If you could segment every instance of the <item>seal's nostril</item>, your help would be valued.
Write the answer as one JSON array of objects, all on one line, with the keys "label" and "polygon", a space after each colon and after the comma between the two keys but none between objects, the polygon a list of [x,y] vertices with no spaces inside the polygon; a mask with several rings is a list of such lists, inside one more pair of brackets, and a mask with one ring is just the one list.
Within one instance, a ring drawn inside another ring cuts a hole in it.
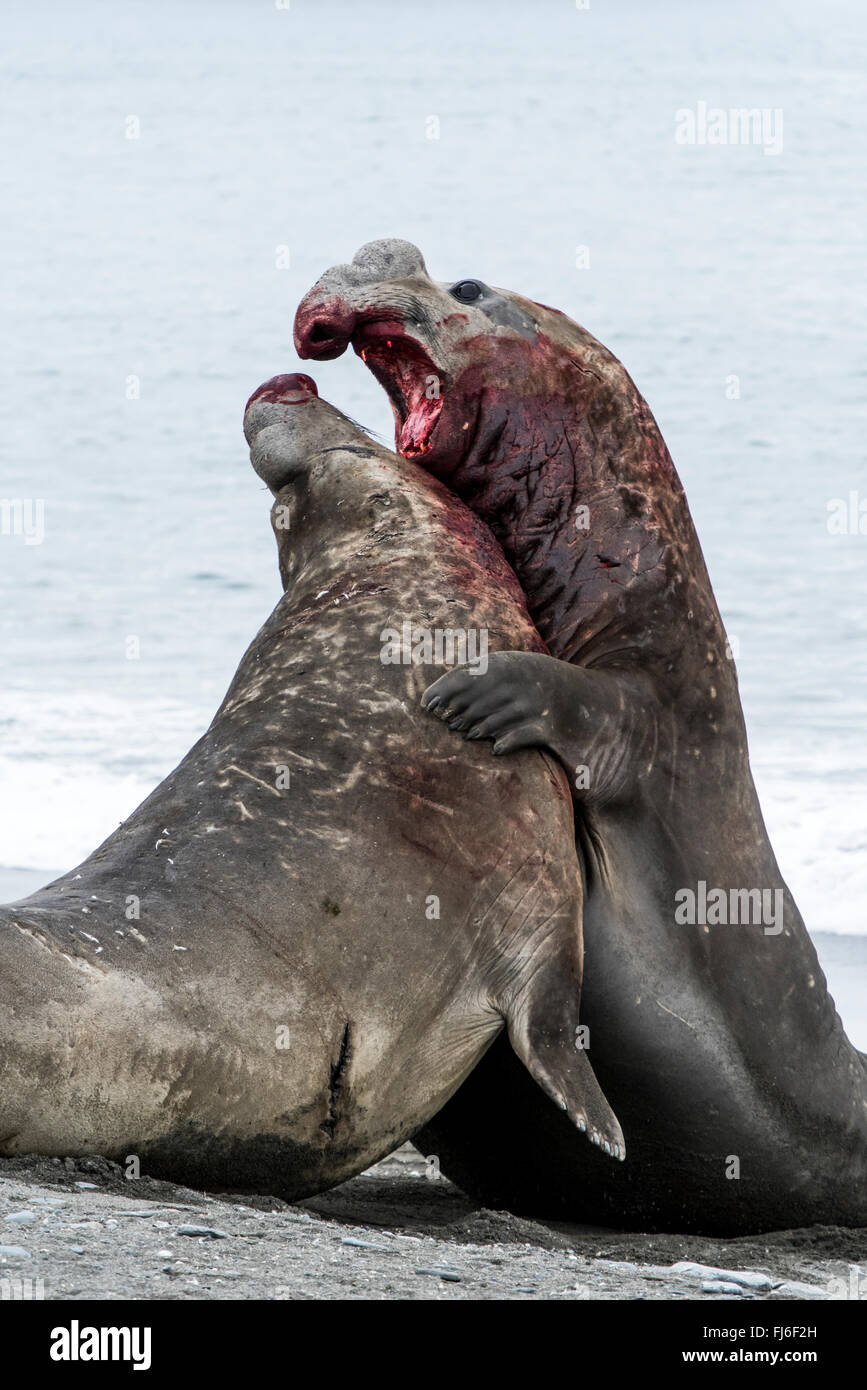
[{"label": "seal's nostril", "polygon": [[341,355],[348,345],[354,323],[342,321],[331,316],[317,316],[302,327],[296,335],[296,345],[301,356],[321,360],[327,360]]},{"label": "seal's nostril", "polygon": [[303,299],[296,312],[294,331],[295,346],[300,357],[323,361],[339,357],[348,347],[356,322],[356,310],[343,296],[323,294],[319,288],[315,288]]}]

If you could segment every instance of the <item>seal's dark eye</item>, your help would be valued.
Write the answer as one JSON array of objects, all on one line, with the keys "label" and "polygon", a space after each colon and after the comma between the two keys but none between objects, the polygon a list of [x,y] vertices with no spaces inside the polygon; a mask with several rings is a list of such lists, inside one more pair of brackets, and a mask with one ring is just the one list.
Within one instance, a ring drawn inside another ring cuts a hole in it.
[{"label": "seal's dark eye", "polygon": [[479,298],[482,294],[482,286],[477,282],[473,280],[465,280],[457,283],[451,288],[450,293],[456,298],[467,303],[472,302]]}]

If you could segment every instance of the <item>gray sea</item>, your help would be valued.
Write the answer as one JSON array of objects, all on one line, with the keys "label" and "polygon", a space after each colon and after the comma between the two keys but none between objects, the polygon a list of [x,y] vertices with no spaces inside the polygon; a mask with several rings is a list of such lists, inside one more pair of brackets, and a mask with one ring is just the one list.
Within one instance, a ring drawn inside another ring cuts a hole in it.
[{"label": "gray sea", "polygon": [[[0,497],[25,505],[0,514],[0,892],[10,898],[82,858],[171,769],[209,722],[243,650],[279,595],[267,494],[250,469],[240,425],[245,398],[265,376],[299,367],[290,342],[294,305],[322,270],[373,238],[397,234],[420,244],[436,278],[479,277],[564,308],[621,356],[653,407],[685,483],[738,664],[756,778],[780,864],[813,930],[867,933],[867,533],[865,282],[867,23],[860,0],[711,6],[676,0],[535,0],[525,3],[310,0],[81,0],[76,4],[5,1],[0,61],[2,334],[0,345]],[[320,392],[390,440],[390,414],[381,390],[354,357],[317,368]]]}]

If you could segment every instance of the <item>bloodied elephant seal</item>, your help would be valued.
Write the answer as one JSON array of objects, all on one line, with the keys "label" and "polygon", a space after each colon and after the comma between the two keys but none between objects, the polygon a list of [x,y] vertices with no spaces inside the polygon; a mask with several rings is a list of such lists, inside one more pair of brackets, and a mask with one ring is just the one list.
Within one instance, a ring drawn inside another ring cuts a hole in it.
[{"label": "bloodied elephant seal", "polygon": [[[175,770],[106,842],[79,867],[0,915],[0,1153],[139,1155],[148,1172],[199,1185],[308,1195],[355,1174],[416,1132],[448,1100],[502,1030],[551,1103],[609,1155],[622,1156],[623,1137],[577,1041],[581,894],[567,781],[555,763],[536,751],[497,766],[478,748],[468,757],[420,707],[419,696],[437,670],[436,634],[484,632],[492,648],[542,649],[513,576],[484,525],[421,470],[381,448],[318,396],[308,377],[267,382],[248,404],[244,423],[255,467],[276,494],[273,516],[285,593],[246,653],[212,725]],[[405,626],[433,664],[413,664],[400,642]]]},{"label": "bloodied elephant seal", "polygon": [[492,528],[518,578],[548,652],[496,652],[483,678],[458,670],[431,684],[425,706],[469,740],[494,739],[497,753],[542,746],[570,772],[586,886],[583,1018],[589,1028],[595,1069],[624,1127],[629,1151],[625,1165],[602,1165],[538,1099],[497,1044],[425,1135],[447,1171],[487,1204],[621,1224],[730,1233],[817,1222],[867,1225],[867,1074],[864,1057],[847,1040],[805,928],[770,847],[751,775],[736,673],[681,483],[651,412],[619,361],[584,329],[557,311],[473,277],[438,284],[428,274],[420,252],[407,242],[388,240],[365,245],[351,263],[329,269],[298,307],[294,338],[303,358],[334,358],[351,344],[387,390],[395,413],[397,447],[447,483]]}]

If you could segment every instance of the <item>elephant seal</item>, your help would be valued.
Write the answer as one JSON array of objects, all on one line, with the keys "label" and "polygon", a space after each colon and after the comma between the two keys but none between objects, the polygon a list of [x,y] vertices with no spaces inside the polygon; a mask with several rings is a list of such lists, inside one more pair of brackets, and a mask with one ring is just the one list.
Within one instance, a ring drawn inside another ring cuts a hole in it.
[{"label": "elephant seal", "polygon": [[495,1047],[422,1139],[459,1183],[487,1204],[623,1226],[730,1234],[818,1222],[867,1225],[867,1061],[845,1036],[810,939],[774,858],[752,780],[735,670],[681,483],[651,412],[620,362],[588,333],[560,312],[474,279],[439,285],[429,277],[420,252],[407,242],[371,242],[347,265],[328,270],[298,308],[294,339],[302,358],[333,358],[351,344],[386,388],[394,408],[398,448],[448,484],[492,528],[517,576],[549,653],[498,653],[478,680],[456,670],[427,690],[425,706],[471,740],[493,737],[495,753],[541,745],[555,754],[570,773],[585,880],[585,971],[582,1007],[597,1075],[623,1126],[629,1150],[624,1166],[602,1166],[525,1084],[504,1048]]},{"label": "elephant seal", "polygon": [[421,709],[418,696],[443,661],[382,661],[384,628],[486,630],[492,646],[542,650],[514,577],[485,527],[431,477],[380,447],[318,396],[311,379],[295,375],[267,383],[250,399],[244,421],[254,466],[277,495],[272,513],[286,592],[244,656],[215,720],[179,766],[89,859],[54,883],[0,913],[0,1153],[138,1155],[150,1173],[199,1186],[310,1195],[357,1173],[407,1139],[446,1102],[504,1027],[528,1071],[587,1137],[619,1158],[623,1136],[575,1039],[581,959],[581,880],[572,843],[572,804],[561,768],[538,751],[498,767],[478,751],[468,759]]}]

